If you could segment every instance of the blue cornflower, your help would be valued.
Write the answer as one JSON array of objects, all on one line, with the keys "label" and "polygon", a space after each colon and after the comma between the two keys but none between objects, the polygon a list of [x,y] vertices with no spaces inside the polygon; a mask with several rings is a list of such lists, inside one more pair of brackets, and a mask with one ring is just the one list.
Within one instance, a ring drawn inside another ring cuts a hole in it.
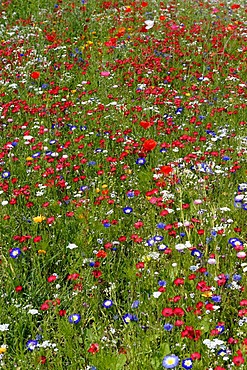
[{"label": "blue cornflower", "polygon": [[176,367],[179,363],[179,357],[173,354],[171,355],[169,355],[165,356],[162,362],[163,367],[167,369],[171,369]]},{"label": "blue cornflower", "polygon": [[18,248],[13,248],[9,253],[11,258],[15,258],[14,259],[18,258],[21,253],[21,250]]},{"label": "blue cornflower", "polygon": [[212,301],[216,303],[220,303],[221,301],[221,296],[219,295],[213,295],[211,298]]},{"label": "blue cornflower", "polygon": [[129,214],[132,213],[133,209],[130,207],[125,207],[124,209],[123,207],[123,211],[125,214]]},{"label": "blue cornflower", "polygon": [[2,178],[4,179],[8,179],[11,175],[12,174],[8,171],[4,171],[2,174]]},{"label": "blue cornflower", "polygon": [[29,351],[33,351],[38,345],[38,341],[36,340],[28,340],[26,344],[26,346]]},{"label": "blue cornflower", "polygon": [[244,210],[247,210],[247,203],[242,204],[242,207],[240,207]]},{"label": "blue cornflower", "polygon": [[127,197],[130,198],[134,198],[135,194],[134,191],[128,191],[127,193]]},{"label": "blue cornflower", "polygon": [[163,223],[158,223],[157,226],[158,229],[164,229],[166,225]]},{"label": "blue cornflower", "polygon": [[185,369],[192,369],[193,365],[193,362],[191,358],[186,358],[188,359],[184,359],[182,362],[182,367]]},{"label": "blue cornflower", "polygon": [[103,152],[103,149],[99,148],[98,148],[94,150],[94,153],[99,153]]},{"label": "blue cornflower", "polygon": [[169,323],[165,324],[164,325],[164,329],[167,331],[171,331],[173,327],[173,325]]},{"label": "blue cornflower", "polygon": [[57,140],[50,140],[50,142],[49,142],[51,145],[56,144]]},{"label": "blue cornflower", "polygon": [[136,300],[132,303],[131,308],[138,308],[138,307],[140,303],[140,301],[138,300]]},{"label": "blue cornflower", "polygon": [[198,258],[198,259],[202,257],[202,255],[203,255],[201,251],[197,249],[193,249],[191,252],[191,255]]},{"label": "blue cornflower", "polygon": [[[41,153],[39,152],[32,154],[32,158],[36,158],[40,157]],[[47,154],[46,153],[46,155],[47,155]]]},{"label": "blue cornflower", "polygon": [[88,164],[88,166],[92,166],[96,165],[96,162],[94,161],[90,161],[86,164]]},{"label": "blue cornflower", "polygon": [[159,286],[164,287],[168,284],[167,283],[165,280],[160,280],[158,283]]},{"label": "blue cornflower", "polygon": [[139,165],[144,165],[146,163],[146,159],[144,158],[139,158],[136,160],[136,164]]},{"label": "blue cornflower", "polygon": [[84,185],[86,186],[81,186],[80,189],[80,191],[84,191],[88,190],[88,186]]},{"label": "blue cornflower", "polygon": [[76,324],[80,322],[81,318],[82,317],[78,314],[73,314],[68,317],[68,321],[73,324]]},{"label": "blue cornflower", "polygon": [[113,301],[108,299],[109,300],[105,300],[102,305],[104,306],[102,307],[109,308],[113,305]]},{"label": "blue cornflower", "polygon": [[242,277],[242,276],[238,274],[234,274],[233,276],[233,280],[237,282],[240,281],[241,281]]},{"label": "blue cornflower", "polygon": [[102,225],[106,228],[108,228],[112,225],[111,224],[107,222]]}]

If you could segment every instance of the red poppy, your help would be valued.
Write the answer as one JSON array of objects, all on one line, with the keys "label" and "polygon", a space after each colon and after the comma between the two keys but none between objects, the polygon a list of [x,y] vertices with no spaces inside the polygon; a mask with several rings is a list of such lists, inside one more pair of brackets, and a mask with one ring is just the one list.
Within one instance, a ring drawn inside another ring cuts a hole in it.
[{"label": "red poppy", "polygon": [[96,354],[98,351],[99,353],[99,344],[95,343],[91,344],[90,348],[88,350],[89,353]]},{"label": "red poppy", "polygon": [[15,289],[16,292],[21,292],[23,289],[23,287],[21,286],[16,286]]},{"label": "red poppy", "polygon": [[152,126],[152,123],[147,121],[140,121],[140,125],[142,128],[147,129]]},{"label": "red poppy", "polygon": [[40,72],[36,71],[32,72],[30,76],[32,77],[30,78],[37,79],[40,77]]},{"label": "red poppy", "polygon": [[161,172],[165,175],[169,175],[172,171],[172,167],[170,166],[161,166],[160,168]]},{"label": "red poppy", "polygon": [[154,150],[157,145],[157,142],[155,140],[151,139],[148,139],[144,141],[143,146],[143,150],[147,151],[151,151]]},{"label": "red poppy", "polygon": [[162,315],[166,317],[174,316],[173,315],[173,309],[171,308],[164,308],[162,311]]}]

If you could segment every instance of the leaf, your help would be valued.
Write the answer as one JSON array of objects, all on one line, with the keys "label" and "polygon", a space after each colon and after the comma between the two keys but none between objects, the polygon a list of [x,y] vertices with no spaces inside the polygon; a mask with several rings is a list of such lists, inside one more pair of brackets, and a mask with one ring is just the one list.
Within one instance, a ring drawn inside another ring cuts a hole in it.
[{"label": "leaf", "polygon": [[120,354],[117,359],[117,361],[115,369],[118,370],[122,369],[125,364],[127,359],[125,355],[124,354]]},{"label": "leaf", "polygon": [[162,356],[166,356],[166,355],[170,354],[171,350],[170,352],[170,347],[168,343],[164,343],[160,345],[160,351],[162,354]]}]

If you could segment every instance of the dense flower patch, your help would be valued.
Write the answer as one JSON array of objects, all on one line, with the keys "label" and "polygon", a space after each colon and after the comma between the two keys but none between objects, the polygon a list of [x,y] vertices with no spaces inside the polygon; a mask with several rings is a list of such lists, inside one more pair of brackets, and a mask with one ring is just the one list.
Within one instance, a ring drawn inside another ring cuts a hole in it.
[{"label": "dense flower patch", "polygon": [[79,0],[70,2],[64,0],[31,2],[2,1],[0,28],[0,226],[1,239],[0,260],[1,281],[0,330],[0,365],[7,369],[136,369],[185,369],[208,370],[245,369],[247,365],[246,223],[247,199],[246,161],[247,145],[246,127],[247,109],[246,71],[247,11],[244,1],[127,1],[123,2]]}]

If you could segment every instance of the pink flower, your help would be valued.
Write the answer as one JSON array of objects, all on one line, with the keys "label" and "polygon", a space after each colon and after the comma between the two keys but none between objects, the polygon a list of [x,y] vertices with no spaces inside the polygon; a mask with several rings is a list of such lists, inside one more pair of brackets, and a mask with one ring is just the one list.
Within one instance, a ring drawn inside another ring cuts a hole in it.
[{"label": "pink flower", "polygon": [[108,71],[103,71],[99,74],[104,77],[109,77],[110,76],[110,72]]}]

